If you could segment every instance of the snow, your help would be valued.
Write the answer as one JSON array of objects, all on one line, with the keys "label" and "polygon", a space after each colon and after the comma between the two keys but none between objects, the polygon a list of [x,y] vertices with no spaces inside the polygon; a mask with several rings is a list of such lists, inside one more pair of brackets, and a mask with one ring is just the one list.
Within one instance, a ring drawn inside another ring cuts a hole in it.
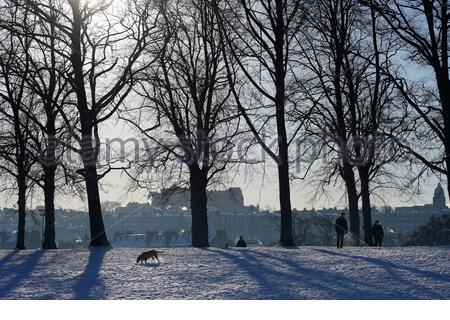
[{"label": "snow", "polygon": [[131,248],[80,250],[21,251],[0,250],[0,299],[7,299],[450,299],[450,247],[361,248],[345,248],[340,250],[329,247],[303,247],[292,249],[267,247],[263,248],[226,249],[160,248],[160,264],[152,262],[142,265],[135,264],[136,258],[144,249]]}]

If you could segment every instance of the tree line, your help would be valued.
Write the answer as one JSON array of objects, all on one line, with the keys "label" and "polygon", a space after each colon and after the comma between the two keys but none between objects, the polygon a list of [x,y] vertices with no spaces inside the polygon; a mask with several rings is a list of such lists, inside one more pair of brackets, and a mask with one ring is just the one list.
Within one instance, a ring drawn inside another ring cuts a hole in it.
[{"label": "tree line", "polygon": [[[323,194],[332,186],[343,185],[350,216],[350,230],[356,245],[360,240],[360,203],[362,211],[363,242],[371,246],[371,202],[379,190],[398,190],[414,193],[428,174],[450,180],[450,85],[448,65],[448,43],[449,13],[447,1],[417,0],[174,0],[94,0],[3,0],[0,7],[0,168],[3,192],[14,193],[17,198],[18,218],[17,248],[24,249],[26,203],[32,190],[39,187],[44,195],[45,226],[43,249],[55,249],[55,196],[57,192],[82,195],[88,203],[90,227],[90,246],[109,246],[102,215],[100,194],[101,180],[113,170],[120,170],[130,179],[130,188],[147,188],[167,182],[185,183],[190,188],[192,223],[192,246],[208,247],[207,189],[222,180],[230,170],[250,163],[227,156],[243,138],[251,140],[246,152],[258,145],[277,167],[280,216],[280,246],[294,246],[291,195],[292,181],[310,179],[315,182],[317,194]],[[104,163],[99,157],[102,147],[102,128],[119,120],[150,141],[144,157]],[[317,147],[300,175],[291,168],[301,154],[293,155],[294,148],[305,141],[312,141]],[[77,163],[64,161],[64,155],[69,152],[77,155]],[[325,153],[328,160],[322,163],[317,160]],[[275,136],[276,143],[267,142]]]}]

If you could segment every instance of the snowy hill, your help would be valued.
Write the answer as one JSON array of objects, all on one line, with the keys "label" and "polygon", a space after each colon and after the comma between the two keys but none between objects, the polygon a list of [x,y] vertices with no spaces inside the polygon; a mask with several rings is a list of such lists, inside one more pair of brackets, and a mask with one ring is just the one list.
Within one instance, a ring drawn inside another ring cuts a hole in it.
[{"label": "snowy hill", "polygon": [[143,249],[81,250],[31,251],[0,251],[0,299],[7,299],[450,299],[450,248],[411,247],[407,248],[346,248],[342,250],[326,247],[303,247],[296,249],[270,248],[223,249],[163,248],[160,263],[135,264],[136,258]]}]

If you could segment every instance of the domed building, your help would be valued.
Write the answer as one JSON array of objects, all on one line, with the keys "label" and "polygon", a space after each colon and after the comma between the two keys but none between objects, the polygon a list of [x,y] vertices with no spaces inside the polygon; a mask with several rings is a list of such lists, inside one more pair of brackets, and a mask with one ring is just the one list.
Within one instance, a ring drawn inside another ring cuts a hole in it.
[{"label": "domed building", "polygon": [[433,206],[437,208],[447,208],[446,203],[445,192],[443,188],[442,187],[441,183],[438,183],[438,185],[435,190],[434,192],[433,201]]}]

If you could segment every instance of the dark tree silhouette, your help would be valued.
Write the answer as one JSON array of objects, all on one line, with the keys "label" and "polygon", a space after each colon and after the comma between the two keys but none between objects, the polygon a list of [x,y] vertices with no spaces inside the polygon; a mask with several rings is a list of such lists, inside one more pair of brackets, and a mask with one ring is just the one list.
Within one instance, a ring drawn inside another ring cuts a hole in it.
[{"label": "dark tree silhouette", "polygon": [[[371,201],[372,193],[378,189],[405,190],[405,181],[410,186],[409,175],[404,173],[398,165],[406,165],[404,152],[395,141],[405,139],[409,132],[404,125],[407,115],[402,108],[403,102],[394,82],[386,74],[384,70],[394,70],[393,60],[398,53],[399,48],[398,44],[388,31],[384,29],[379,17],[373,9],[369,8],[368,10],[363,10],[363,22],[362,29],[366,34],[360,47],[353,50],[353,56],[351,68],[348,74],[348,82],[354,81],[360,83],[357,91],[353,91],[357,102],[356,117],[356,135],[353,148],[359,177],[363,219],[364,241],[367,245],[372,245],[372,234]],[[396,136],[395,140],[391,138],[394,132]],[[352,76],[356,70],[356,75]]]},{"label": "dark tree silhouette", "polygon": [[408,241],[403,245],[410,246],[427,246],[450,245],[450,215],[443,215],[439,217],[432,216],[428,223],[417,228],[411,235]]},{"label": "dark tree silhouette", "polygon": [[[2,27],[0,31],[0,121],[0,169],[14,177],[18,193],[18,227],[16,249],[25,249],[25,225],[27,192],[32,186],[32,182],[29,178],[32,174],[33,168],[37,159],[30,144],[29,131],[38,131],[30,117],[36,98],[26,85],[25,76],[29,76],[30,62],[27,51],[30,47],[31,41],[30,37],[21,38],[16,36]],[[13,8],[2,7],[1,13],[4,20],[11,24],[28,24],[27,12],[22,14]],[[22,73],[16,73],[20,69]]]},{"label": "dark tree silhouette", "polygon": [[[164,179],[169,180],[174,173],[179,172],[178,181],[184,177],[183,168],[187,168],[190,191],[190,199],[192,218],[192,247],[208,247],[207,188],[231,163],[228,153],[234,146],[233,141],[239,132],[238,113],[233,108],[230,99],[230,89],[222,56],[222,50],[218,40],[218,23],[213,9],[207,1],[176,1],[167,4],[164,11],[163,27],[165,36],[149,55],[158,55],[157,63],[143,72],[139,78],[139,85],[137,92],[144,100],[138,111],[140,115],[138,119],[132,113],[122,116],[155,145],[151,150],[151,166],[147,159],[137,167],[137,171],[131,175],[134,181],[150,168],[164,170]],[[150,120],[157,119],[156,123]]]},{"label": "dark tree silhouette", "polygon": [[411,62],[425,67],[433,73],[434,81],[422,84],[409,81],[410,77],[391,70],[384,70],[395,83],[397,88],[414,111],[416,117],[410,121],[414,123],[415,134],[419,141],[424,141],[424,146],[420,149],[398,141],[399,145],[419,160],[428,168],[439,174],[445,175],[447,179],[447,189],[450,196],[450,93],[449,62],[449,46],[448,41],[450,24],[449,23],[450,15],[448,1],[444,0],[437,1],[427,0],[359,0],[363,4],[373,8],[383,19],[389,28],[403,45],[401,54]]},{"label": "dark tree silhouette", "polygon": [[[398,47],[390,33],[383,29],[375,12],[353,1],[337,0],[323,0],[310,4],[308,12],[308,26],[298,39],[307,75],[299,83],[303,90],[305,99],[312,104],[313,110],[306,120],[308,127],[308,135],[312,136],[319,145],[325,145],[324,151],[333,160],[316,170],[316,176],[322,176],[319,186],[323,188],[330,184],[335,175],[339,175],[345,183],[350,215],[350,228],[353,235],[359,237],[359,217],[358,202],[361,197],[364,235],[364,242],[370,245],[372,241],[371,230],[371,197],[375,190],[386,189],[402,190],[408,175],[400,176],[397,162],[404,154],[392,138],[394,132],[398,141],[410,131],[402,131],[407,116],[402,108],[402,101],[393,80],[384,71],[394,69],[392,61],[398,51]],[[359,176],[359,181],[356,175],[356,169]]]},{"label": "dark tree silhouette", "polygon": [[[68,63],[70,67],[63,75],[69,81],[74,100],[59,111],[67,126],[71,128],[71,135],[79,146],[70,145],[71,150],[80,155],[83,168],[77,171],[85,180],[89,212],[91,235],[91,246],[109,246],[103,223],[99,190],[99,181],[113,168],[109,165],[102,169],[98,162],[100,147],[99,125],[114,115],[132,89],[134,76],[137,71],[148,66],[142,54],[155,27],[155,18],[158,14],[158,6],[148,1],[129,1],[116,7],[112,1],[89,1],[71,0],[67,1],[27,1],[25,5],[20,1],[14,1],[17,5],[26,7],[44,23],[55,28],[57,44],[53,47],[57,55]],[[45,41],[51,34],[33,34],[34,39],[47,48],[52,47],[52,42]],[[99,173],[99,169],[104,171]]]},{"label": "dark tree silhouette", "polygon": [[[227,0],[214,2],[220,17],[223,43],[227,45],[228,56],[226,60],[231,80],[236,74],[242,76],[238,86],[232,84],[232,92],[240,112],[257,141],[277,165],[280,207],[281,215],[280,244],[284,246],[294,246],[292,227],[292,216],[289,165],[289,147],[302,127],[302,123],[297,123],[297,127],[290,130],[286,124],[288,111],[298,103],[294,84],[298,71],[298,63],[293,55],[294,40],[296,35],[303,26],[303,1],[269,0]],[[273,150],[267,141],[264,132],[275,135],[277,139],[277,151]],[[241,90],[250,93],[245,95],[240,94]],[[277,129],[273,131],[269,128],[273,125]],[[232,61],[236,62],[237,68],[233,67]]]},{"label": "dark tree silhouette", "polygon": [[323,180],[328,183],[332,176],[339,173],[345,184],[350,217],[350,231],[355,238],[359,238],[360,228],[360,220],[358,206],[358,194],[354,169],[354,164],[350,156],[354,150],[350,141],[356,134],[358,99],[357,93],[359,84],[358,74],[361,70],[354,63],[351,53],[361,36],[356,30],[361,16],[357,3],[346,0],[320,0],[308,5],[307,27],[297,39],[304,63],[303,64],[307,74],[304,78],[302,85],[305,99],[313,105],[313,111],[308,120],[308,131],[319,138],[319,143],[328,145],[328,149],[337,155],[324,172],[328,177]]},{"label": "dark tree silhouette", "polygon": [[[57,41],[58,35],[56,25],[57,11],[50,11],[54,18],[47,23],[29,14],[30,22],[12,24],[3,26],[7,31],[22,39],[31,39],[29,46],[22,48],[27,55],[26,64],[19,60],[14,66],[16,74],[22,77],[26,86],[35,96],[35,107],[31,110],[24,110],[28,115],[34,126],[25,128],[29,137],[29,142],[34,148],[35,155],[42,168],[43,175],[30,176],[34,183],[43,189],[44,193],[45,215],[45,227],[42,245],[44,249],[56,249],[55,232],[55,198],[56,180],[62,181],[63,175],[57,176],[58,163],[62,154],[62,148],[61,143],[64,139],[64,133],[68,130],[64,129],[64,122],[58,119],[59,110],[63,108],[66,99],[70,96],[69,85],[64,73],[68,71],[68,63],[57,54]],[[28,10],[10,2],[10,9],[14,8],[23,14]],[[43,34],[48,36],[35,39],[36,34]],[[33,128],[38,130],[32,132]]]},{"label": "dark tree silhouette", "polygon": [[[36,27],[41,34],[46,34],[49,36],[39,40],[46,43],[38,43],[32,48],[34,52],[30,58],[32,67],[30,73],[30,77],[26,78],[28,85],[36,94],[40,99],[40,104],[43,110],[44,119],[39,119],[39,116],[34,117],[44,136],[44,141],[39,154],[39,161],[43,170],[43,175],[37,183],[44,190],[45,223],[45,227],[43,239],[43,249],[56,249],[55,218],[55,193],[57,176],[58,164],[63,152],[58,153],[58,149],[62,150],[61,142],[66,138],[64,136],[67,130],[64,127],[64,122],[58,119],[59,111],[63,109],[66,100],[70,95],[69,84],[63,73],[68,70],[68,64],[58,56],[56,44],[58,35],[56,25],[57,15],[46,24],[43,20]],[[56,12],[51,12],[52,15],[56,15]]]}]

